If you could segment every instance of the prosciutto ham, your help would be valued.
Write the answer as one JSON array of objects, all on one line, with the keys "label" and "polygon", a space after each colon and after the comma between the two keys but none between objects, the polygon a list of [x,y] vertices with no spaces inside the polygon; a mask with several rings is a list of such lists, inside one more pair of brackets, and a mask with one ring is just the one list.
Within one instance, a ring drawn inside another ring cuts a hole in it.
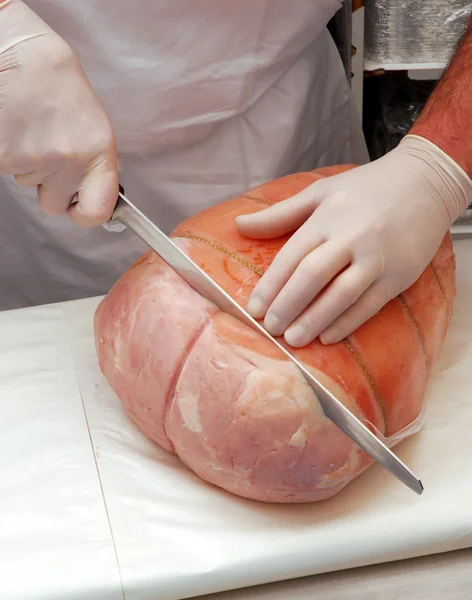
[{"label": "prosciutto ham", "polygon": [[[235,494],[260,501],[289,503],[318,501],[333,496],[368,467],[373,461],[325,416],[314,393],[294,365],[267,339],[218,309],[191,288],[153,252],[147,252],[125,273],[99,305],[94,320],[96,345],[101,370],[121,402],[145,435],[169,452],[176,453],[185,464],[206,481]],[[449,233],[432,261],[414,285],[392,301],[347,339],[327,347],[317,340],[302,349],[290,349],[340,400],[391,446],[418,429],[428,376],[441,348],[452,313],[455,290],[455,258]],[[180,247],[244,307],[255,284],[289,236],[261,242],[239,236],[233,218],[287,199],[318,179],[355,167],[347,165],[290,175],[268,183],[183,221],[171,235]]]}]

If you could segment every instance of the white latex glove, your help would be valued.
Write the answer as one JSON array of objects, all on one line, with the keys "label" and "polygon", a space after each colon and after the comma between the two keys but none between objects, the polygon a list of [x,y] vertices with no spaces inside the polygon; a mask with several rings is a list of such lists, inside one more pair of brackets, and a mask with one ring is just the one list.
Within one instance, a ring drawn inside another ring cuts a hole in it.
[{"label": "white latex glove", "polygon": [[[20,0],[0,1],[0,173],[13,175],[20,184],[30,187],[38,186],[38,197],[41,208],[48,214],[61,214],[66,212],[78,226],[96,226],[106,221],[111,215],[116,202],[118,191],[117,163],[114,133],[109,119],[71,48],[59,36]],[[70,206],[74,197],[78,202]]]},{"label": "white latex glove", "polygon": [[269,239],[297,230],[276,257],[253,291],[247,307],[249,313],[258,320],[265,316],[264,326],[274,337],[284,334],[286,342],[295,347],[304,346],[319,335],[322,343],[334,343],[346,337],[376,313],[389,301],[415,282],[432,259],[449,227],[472,200],[472,182],[464,171],[438,147],[423,138],[409,135],[405,137],[399,146],[387,155],[371,163],[316,182],[290,199],[251,215],[237,217],[238,230],[245,236],[258,239]]}]

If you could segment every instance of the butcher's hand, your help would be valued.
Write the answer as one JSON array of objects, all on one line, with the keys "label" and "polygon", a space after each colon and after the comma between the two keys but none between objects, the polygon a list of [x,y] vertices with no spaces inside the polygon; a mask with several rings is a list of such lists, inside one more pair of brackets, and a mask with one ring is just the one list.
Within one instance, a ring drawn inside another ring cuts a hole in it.
[{"label": "butcher's hand", "polygon": [[450,225],[467,207],[472,198],[472,183],[467,174],[437,146],[421,137],[407,135],[398,147],[382,158],[363,166],[316,182],[290,199],[251,215],[238,216],[237,227],[244,236],[257,239],[268,239],[295,231],[256,286],[249,300],[247,311],[255,318],[264,319],[264,326],[274,336],[284,335],[286,342],[295,347],[304,346],[318,336],[325,345],[342,340],[375,314],[389,301],[416,281],[436,253]]},{"label": "butcher's hand", "polygon": [[0,173],[13,175],[19,183],[29,187],[37,187],[40,206],[47,213],[56,215],[66,213],[76,225],[86,227],[100,225],[109,219],[113,211],[118,193],[117,159],[114,133],[108,116],[69,45],[20,0],[0,1]]}]

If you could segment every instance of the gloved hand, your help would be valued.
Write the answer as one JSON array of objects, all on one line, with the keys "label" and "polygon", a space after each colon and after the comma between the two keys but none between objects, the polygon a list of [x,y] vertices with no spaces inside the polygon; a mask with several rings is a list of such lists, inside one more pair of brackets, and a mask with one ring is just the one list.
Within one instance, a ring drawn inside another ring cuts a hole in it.
[{"label": "gloved hand", "polygon": [[264,326],[274,336],[285,335],[286,342],[295,347],[304,346],[319,335],[323,343],[334,343],[346,337],[376,313],[389,301],[416,281],[433,257],[449,227],[472,200],[472,183],[468,176],[454,161],[435,145],[423,138],[409,135],[404,138],[398,147],[382,158],[371,163],[316,182],[290,199],[251,215],[237,217],[237,227],[244,236],[257,239],[269,239],[297,230],[276,257],[253,291],[246,310],[255,318],[264,318]]},{"label": "gloved hand", "polygon": [[[31,187],[38,186],[38,196],[41,209],[50,214],[67,213],[78,226],[94,226],[102,224],[111,216],[118,194],[117,162],[114,133],[109,119],[71,48],[60,37],[20,0],[0,1],[0,173],[13,175],[20,184]],[[78,202],[70,206],[74,197]]]}]

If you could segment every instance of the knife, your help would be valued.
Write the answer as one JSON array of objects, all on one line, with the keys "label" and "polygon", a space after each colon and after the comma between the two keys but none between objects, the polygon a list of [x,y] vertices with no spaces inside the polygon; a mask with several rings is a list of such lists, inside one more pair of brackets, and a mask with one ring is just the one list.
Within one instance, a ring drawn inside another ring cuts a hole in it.
[{"label": "knife", "polygon": [[193,261],[147,217],[128,200],[121,185],[119,195],[112,217],[105,227],[113,230],[113,221],[117,222],[129,229],[153,250],[195,290],[214,304],[222,311],[234,317],[271,341],[289,359],[296,365],[314,391],[325,414],[331,420],[362,449],[409,488],[419,495],[423,493],[423,486],[421,482],[400,459],[319,381],[281,344],[275,339],[205,272]]}]

